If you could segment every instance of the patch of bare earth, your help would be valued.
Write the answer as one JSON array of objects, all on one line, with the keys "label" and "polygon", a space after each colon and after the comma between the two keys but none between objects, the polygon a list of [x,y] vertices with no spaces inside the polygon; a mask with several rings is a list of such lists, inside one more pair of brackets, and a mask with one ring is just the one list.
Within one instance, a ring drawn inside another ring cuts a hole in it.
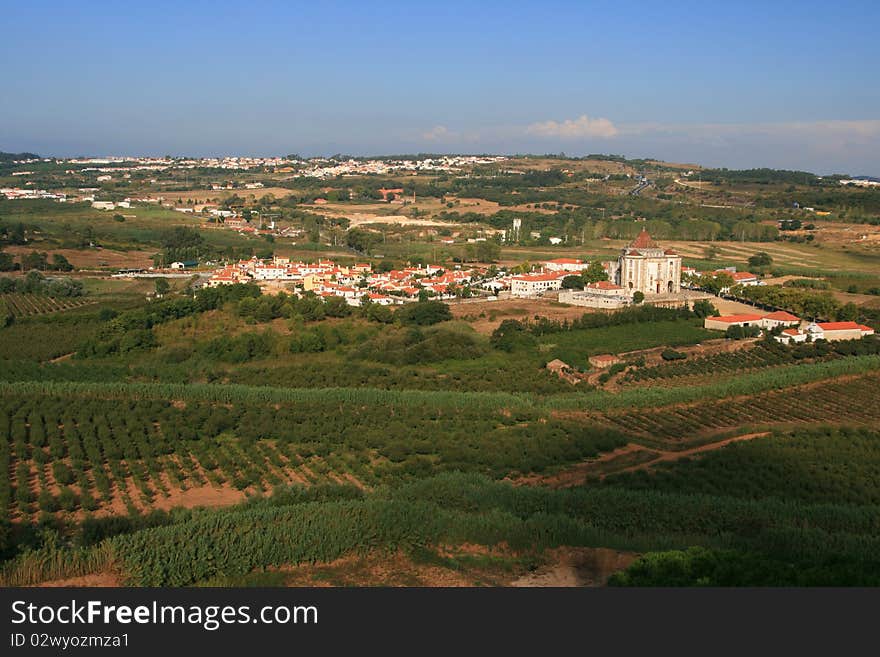
[{"label": "patch of bare earth", "polygon": [[639,555],[602,548],[586,548],[564,547],[547,550],[533,557],[541,564],[532,571],[519,556],[503,546],[492,548],[477,545],[441,546],[437,551],[437,562],[423,563],[402,552],[389,554],[379,553],[346,556],[327,563],[287,566],[277,569],[287,574],[285,581],[286,586],[319,586],[466,587],[490,586],[543,587],[603,586],[612,573],[626,568]]},{"label": "patch of bare earth", "polygon": [[57,580],[52,580],[40,583],[34,586],[41,588],[58,587],[118,587],[122,586],[121,578],[116,573],[95,573],[87,575]]},{"label": "patch of bare earth", "polygon": [[329,587],[338,586],[444,587],[470,587],[495,583],[488,572],[466,572],[432,564],[417,563],[404,553],[399,552],[389,555],[380,554],[348,555],[328,563],[289,566],[279,569],[288,573],[286,581],[287,586]]},{"label": "patch of bare earth", "polygon": [[630,552],[623,552],[606,548],[593,548],[562,547],[549,550],[545,553],[548,563],[533,572],[520,576],[509,584],[514,587],[587,587],[604,586],[613,573],[626,569],[640,555]]},{"label": "patch of bare earth", "polygon": [[572,319],[578,319],[591,310],[587,308],[559,304],[551,299],[502,299],[497,301],[483,301],[449,304],[451,312],[456,319],[463,319],[470,322],[475,331],[482,334],[490,334],[506,319],[531,319],[537,316],[546,317],[553,320]]},{"label": "patch of bare earth", "polygon": [[[76,269],[89,269],[101,267],[118,268],[144,268],[153,265],[152,256],[154,252],[138,250],[126,251],[118,251],[100,248],[91,248],[87,249],[47,249],[46,251],[50,258],[55,254],[63,255]],[[7,251],[16,256],[32,251],[34,247],[30,246],[13,246],[6,247]]]},{"label": "patch of bare earth", "polygon": [[156,496],[149,508],[154,509],[169,510],[175,507],[191,508],[198,507],[213,507],[230,506],[243,501],[246,496],[245,492],[228,485],[216,486],[207,485],[189,488],[185,490],[175,489],[170,490],[168,496]]}]

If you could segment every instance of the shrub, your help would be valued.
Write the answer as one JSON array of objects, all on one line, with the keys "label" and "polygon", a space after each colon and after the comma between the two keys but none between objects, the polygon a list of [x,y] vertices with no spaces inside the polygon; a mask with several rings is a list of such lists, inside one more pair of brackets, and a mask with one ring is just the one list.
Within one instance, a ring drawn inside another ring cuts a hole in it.
[{"label": "shrub", "polygon": [[687,358],[686,354],[670,348],[668,348],[663,350],[661,354],[662,359],[668,361],[683,360]]}]

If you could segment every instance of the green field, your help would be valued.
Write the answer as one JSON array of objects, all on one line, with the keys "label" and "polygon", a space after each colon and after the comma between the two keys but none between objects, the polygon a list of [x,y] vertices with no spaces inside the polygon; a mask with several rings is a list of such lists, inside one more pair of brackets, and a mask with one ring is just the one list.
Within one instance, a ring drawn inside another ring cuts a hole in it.
[{"label": "green field", "polygon": [[[179,208],[206,200],[278,225],[274,236],[245,236],[195,215],[144,203],[108,213],[78,202],[0,201],[0,250],[4,293],[0,298],[0,465],[8,474],[0,483],[0,585],[23,585],[87,575],[109,583],[160,586],[300,583],[298,568],[318,570],[333,583],[351,582],[332,570],[345,558],[457,568],[481,563],[506,572],[503,582],[552,558],[550,548],[601,548],[643,557],[610,581],[618,585],[879,585],[880,470],[879,341],[785,346],[766,338],[726,354],[720,340],[678,361],[662,351],[719,339],[693,310],[641,306],[615,313],[584,312],[552,302],[476,303],[465,318],[432,301],[381,312],[263,292],[255,285],[194,291],[191,280],[175,279],[159,299],[155,280],[110,278],[108,270],[151,260],[196,259],[205,270],[215,262],[275,254],[308,260],[370,261],[376,269],[437,261],[446,268],[535,264],[561,257],[612,259],[643,228],[701,270],[733,265],[744,271],[758,251],[771,258],[756,274],[816,278],[817,288],[755,287],[806,310],[822,294],[837,295],[823,313],[880,327],[873,288],[880,284],[880,255],[868,235],[880,222],[880,205],[871,193],[842,188],[834,178],[765,170],[708,172],[702,191],[674,184],[679,168],[617,158],[521,158],[453,173],[305,179],[267,169],[139,171],[99,186],[93,174],[56,162],[34,164],[33,184],[68,193],[96,185],[100,200],[160,195]],[[778,222],[807,217],[792,205],[793,194],[833,213],[808,229],[778,230]],[[75,269],[44,265],[43,278],[16,270],[32,252],[66,253]],[[642,351],[606,376],[588,366],[590,355]],[[378,187],[403,186],[408,203],[391,205],[375,197]],[[497,241],[516,217],[524,222],[519,239],[482,247],[475,237]],[[657,183],[639,196],[630,196],[632,177],[647,170]],[[441,224],[369,222],[387,214]],[[573,367],[564,378],[545,367],[556,358]],[[257,180],[278,195],[240,187]],[[239,185],[235,190],[211,190],[219,180]],[[18,182],[0,166],[0,184]],[[403,569],[399,582],[421,582]]]}]

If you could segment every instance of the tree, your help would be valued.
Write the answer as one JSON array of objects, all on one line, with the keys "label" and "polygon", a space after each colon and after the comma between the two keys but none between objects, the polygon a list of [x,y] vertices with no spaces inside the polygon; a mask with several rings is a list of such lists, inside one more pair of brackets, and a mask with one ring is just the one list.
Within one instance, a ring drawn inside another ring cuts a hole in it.
[{"label": "tree", "polygon": [[754,325],[746,326],[733,325],[728,328],[725,335],[727,338],[736,340],[753,337],[757,337],[761,332],[760,327]]},{"label": "tree", "polygon": [[396,311],[395,316],[396,320],[405,325],[413,325],[424,326],[434,324],[452,319],[452,314],[447,304],[437,301],[428,301],[419,302],[405,305]]},{"label": "tree", "polygon": [[568,275],[563,278],[561,282],[561,287],[564,289],[575,289],[582,290],[584,287],[584,283],[582,277],[579,275]]},{"label": "tree", "polygon": [[375,303],[366,304],[365,313],[368,320],[379,323],[388,324],[393,321],[393,314],[390,308],[387,306]]},{"label": "tree", "polygon": [[582,278],[584,283],[591,283],[608,280],[608,275],[601,261],[597,260],[593,260],[589,265],[582,273]]},{"label": "tree", "polygon": [[500,246],[496,243],[491,241],[486,241],[484,242],[478,242],[476,249],[476,256],[479,261],[489,263],[498,261],[501,254]]},{"label": "tree", "polygon": [[16,263],[14,262],[14,258],[11,254],[0,252],[0,271],[13,271],[16,267]]},{"label": "tree", "polygon": [[696,316],[700,318],[704,318],[712,316],[719,316],[719,313],[715,306],[707,299],[701,299],[693,303],[693,311]]},{"label": "tree", "polygon": [[343,297],[333,296],[329,296],[324,300],[325,312],[328,317],[345,317],[351,314],[351,308]]},{"label": "tree", "polygon": [[504,320],[493,332],[491,336],[490,343],[495,348],[507,352],[511,352],[522,349],[526,349],[536,346],[536,339],[527,331],[522,323],[516,320]]},{"label": "tree", "polygon": [[161,242],[163,247],[170,250],[197,247],[201,245],[204,241],[202,235],[195,229],[183,226],[178,226],[162,233],[161,238]]},{"label": "tree", "polygon": [[749,269],[758,270],[771,266],[773,262],[773,258],[767,253],[762,251],[755,254],[748,258]]},{"label": "tree", "polygon": [[170,286],[168,282],[165,278],[157,278],[155,281],[155,290],[156,296],[161,297],[168,293],[170,290]]},{"label": "tree", "polygon": [[41,252],[31,251],[31,252],[22,256],[22,270],[32,270],[36,269],[45,271],[49,268],[48,263],[48,257],[45,252]]},{"label": "tree", "polygon": [[729,289],[734,286],[735,282],[730,273],[722,271],[723,272],[710,273],[702,275],[694,279],[694,283],[700,288],[718,296],[722,290]]},{"label": "tree", "polygon": [[359,252],[369,254],[375,244],[379,241],[379,237],[375,232],[358,229],[352,229],[346,235],[346,244],[351,248]]},{"label": "tree", "polygon": [[644,293],[640,291],[636,291],[633,295],[633,303],[636,304],[640,304],[644,301],[645,297]]},{"label": "tree", "polygon": [[73,270],[73,266],[67,259],[64,255],[56,253],[52,255],[52,263],[51,268],[57,271],[63,271],[67,272]]},{"label": "tree", "polygon": [[853,302],[849,302],[842,306],[837,312],[837,317],[838,321],[855,321],[859,319],[859,308]]}]

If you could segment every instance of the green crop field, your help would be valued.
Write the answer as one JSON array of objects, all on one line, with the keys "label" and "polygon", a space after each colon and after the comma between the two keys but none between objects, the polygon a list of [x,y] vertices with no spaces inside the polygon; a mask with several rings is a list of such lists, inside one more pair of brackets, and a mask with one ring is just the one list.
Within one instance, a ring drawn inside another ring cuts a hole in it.
[{"label": "green crop field", "polygon": [[[736,291],[740,300],[797,306],[795,312],[880,327],[877,305],[879,205],[871,193],[801,172],[707,170],[705,184],[676,185],[681,167],[612,156],[519,158],[446,172],[416,172],[307,178],[269,166],[240,170],[176,166],[96,183],[96,172],[55,161],[33,163],[32,184],[74,196],[92,187],[100,201],[162,196],[164,204],[136,202],[107,212],[77,201],[0,200],[0,469],[0,583],[9,587],[87,576],[112,584],[160,586],[300,583],[298,568],[337,568],[348,557],[461,569],[467,559],[510,571],[474,581],[506,583],[539,565],[553,566],[553,548],[608,549],[634,565],[611,578],[613,584],[878,585],[880,414],[875,399],[880,376],[880,339],[782,346],[771,337],[733,344],[702,325],[709,308],[659,308],[649,303],[614,312],[590,311],[546,299],[476,300],[477,286],[449,307],[435,301],[384,308],[358,307],[250,284],[198,289],[198,276],[127,279],[109,276],[115,270],[196,260],[198,273],[251,256],[370,263],[376,271],[437,263],[447,270],[524,271],[561,256],[592,261],[614,258],[642,229],[702,270],[732,265],[766,278],[768,285]],[[275,228],[260,235],[219,223],[203,206],[238,212],[250,230],[273,221]],[[606,352],[626,361],[603,374],[587,359]],[[813,217],[791,204],[794,193],[832,214]],[[403,187],[405,204],[381,201],[381,188]],[[645,171],[656,181],[636,196],[627,193]],[[561,376],[546,366],[556,358],[572,367]],[[523,222],[516,239],[501,240],[516,218]],[[19,182],[0,162],[0,184]],[[703,572],[704,579],[669,574]]]}]

